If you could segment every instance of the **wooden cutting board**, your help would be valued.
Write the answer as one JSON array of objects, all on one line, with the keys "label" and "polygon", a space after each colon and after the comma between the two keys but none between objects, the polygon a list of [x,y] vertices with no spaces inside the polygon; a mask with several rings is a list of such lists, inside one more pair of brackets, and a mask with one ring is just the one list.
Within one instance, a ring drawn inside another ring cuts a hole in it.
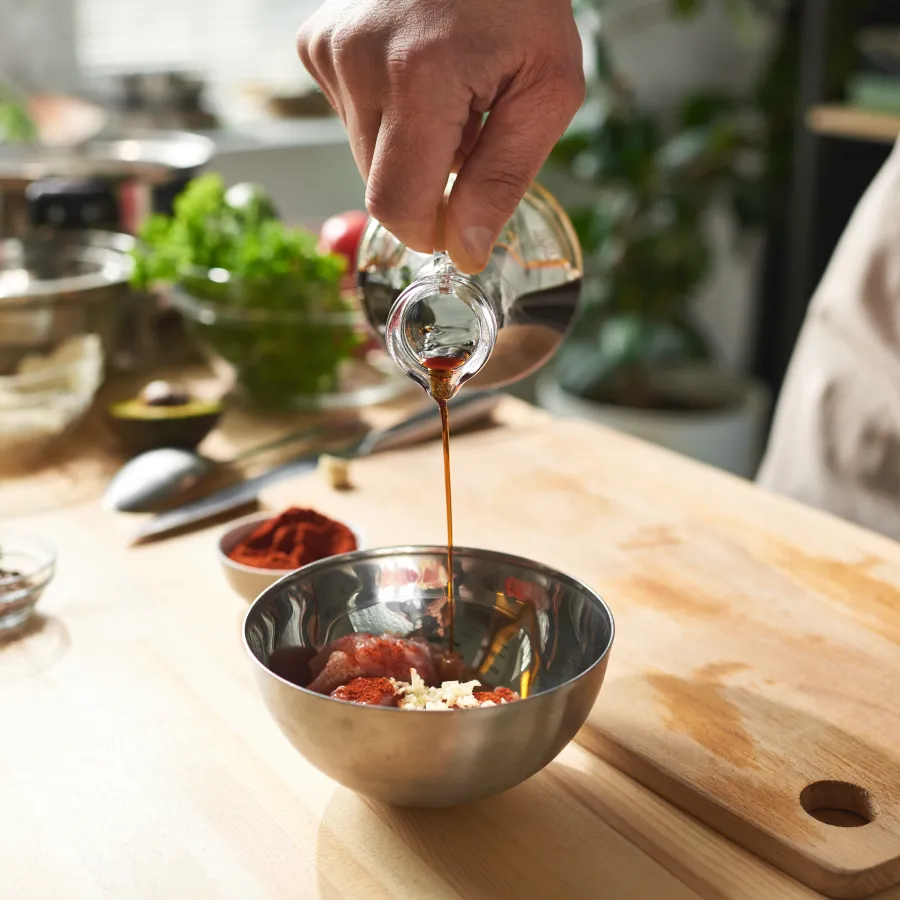
[{"label": "wooden cutting board", "polygon": [[[510,401],[498,414],[503,426],[452,440],[456,544],[508,551],[546,563],[586,582],[607,598],[617,621],[617,637],[602,694],[578,741],[668,799],[807,884],[833,897],[864,898],[900,880],[900,545],[642,442],[581,422],[561,422]],[[353,462],[351,491],[334,491],[320,475],[277,485],[262,498],[266,506],[310,505],[361,527],[369,545],[445,542],[441,449],[435,443]]]}]

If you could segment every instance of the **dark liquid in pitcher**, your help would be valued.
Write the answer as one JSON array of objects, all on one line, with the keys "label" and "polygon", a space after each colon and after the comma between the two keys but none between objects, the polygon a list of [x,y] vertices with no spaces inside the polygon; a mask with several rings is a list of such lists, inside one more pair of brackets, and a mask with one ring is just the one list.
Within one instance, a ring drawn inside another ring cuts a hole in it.
[{"label": "dark liquid in pitcher", "polygon": [[[582,293],[583,280],[580,275],[554,286],[524,293],[518,296],[504,312],[504,324],[538,325],[563,333],[568,329]],[[391,308],[403,290],[393,288],[366,271],[358,271],[357,284],[362,300],[362,306],[372,327],[379,333],[383,333]]]}]

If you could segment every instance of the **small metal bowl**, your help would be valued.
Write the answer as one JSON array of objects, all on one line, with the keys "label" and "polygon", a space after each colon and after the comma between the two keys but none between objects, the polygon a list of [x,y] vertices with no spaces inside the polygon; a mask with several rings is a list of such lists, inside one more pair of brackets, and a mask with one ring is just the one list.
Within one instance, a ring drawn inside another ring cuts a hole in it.
[{"label": "small metal bowl", "polygon": [[439,643],[445,642],[442,614],[446,604],[446,547],[401,547],[358,551],[311,564],[277,581],[256,599],[245,618],[244,637],[267,708],[293,746],[317,769],[354,791],[397,806],[437,807],[468,803],[497,794],[526,780],[551,762],[582,727],[601,689],[614,636],[614,622],[610,610],[595,592],[570,577],[526,559],[490,551],[454,547],[454,589],[456,593],[455,648],[484,684],[510,687],[528,698],[501,706],[458,711],[418,711],[357,705],[317,694],[296,685],[308,680],[308,661],[328,642],[352,632],[408,634],[413,631]]},{"label": "small metal bowl", "polygon": [[17,627],[30,617],[44,590],[55,574],[56,554],[51,547],[33,539],[0,533],[0,633]]}]

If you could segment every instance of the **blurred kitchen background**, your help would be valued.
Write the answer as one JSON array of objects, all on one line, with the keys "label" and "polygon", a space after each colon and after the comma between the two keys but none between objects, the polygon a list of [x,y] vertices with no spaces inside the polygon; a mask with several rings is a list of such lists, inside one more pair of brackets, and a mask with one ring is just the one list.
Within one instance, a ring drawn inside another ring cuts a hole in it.
[{"label": "blurred kitchen background", "polygon": [[[566,205],[583,241],[587,273],[585,314],[563,352],[544,370],[511,391],[560,415],[584,416],[626,430],[749,478],[756,471],[770,416],[808,301],[855,204],[900,135],[900,3],[881,0],[586,0],[577,3],[590,85],[588,102],[547,166],[541,181]],[[148,211],[171,211],[171,199],[200,171],[219,173],[226,186],[253,182],[274,200],[284,222],[316,230],[333,214],[363,208],[364,191],[339,120],[332,116],[294,54],[293,36],[315,0],[0,0],[0,223],[7,238],[79,226],[133,235]],[[23,261],[6,241],[0,280],[0,377],[12,377],[34,326],[10,306]],[[128,320],[128,347],[115,346],[115,365],[124,371],[150,371],[160,335],[143,333],[180,317],[177,304],[152,321]],[[119,169],[101,157],[69,167],[73,143],[116,140]],[[136,160],[160,162],[130,181],[120,166]],[[14,400],[3,398],[0,382],[0,421],[10,435]],[[115,192],[104,191],[104,179],[117,181]],[[53,335],[61,341],[68,334],[63,323]],[[82,101],[69,108],[62,95]]]}]

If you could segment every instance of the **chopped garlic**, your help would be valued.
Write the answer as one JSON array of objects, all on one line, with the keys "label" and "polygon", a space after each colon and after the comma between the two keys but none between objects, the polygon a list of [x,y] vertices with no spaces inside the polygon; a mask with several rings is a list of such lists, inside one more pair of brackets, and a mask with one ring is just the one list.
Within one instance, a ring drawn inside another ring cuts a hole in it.
[{"label": "chopped garlic", "polygon": [[401,682],[391,678],[396,691],[400,694],[399,707],[404,709],[431,710],[448,710],[454,708],[464,709],[494,707],[496,703],[490,700],[480,701],[473,690],[481,684],[477,679],[468,682],[450,681],[443,682],[440,687],[428,687],[415,669],[410,669],[410,683]]},{"label": "chopped garlic", "polygon": [[321,454],[318,466],[328,481],[329,485],[334,489],[339,490],[344,490],[351,487],[349,476],[349,464],[346,459],[325,454]]}]

